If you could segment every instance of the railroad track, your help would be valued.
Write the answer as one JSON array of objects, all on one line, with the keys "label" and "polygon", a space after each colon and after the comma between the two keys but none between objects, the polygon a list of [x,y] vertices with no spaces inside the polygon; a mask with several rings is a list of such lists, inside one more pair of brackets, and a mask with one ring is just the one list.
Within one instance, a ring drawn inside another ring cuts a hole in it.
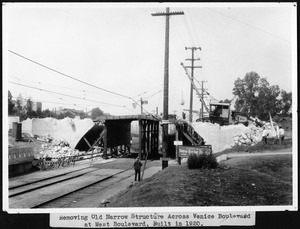
[{"label": "railroad track", "polygon": [[133,160],[131,159],[117,159],[117,160],[102,164],[89,164],[65,168],[58,170],[46,171],[24,176],[28,179],[15,178],[9,181],[9,208],[55,208],[78,207],[97,207],[101,205],[101,200],[115,194],[131,182],[134,172],[132,168]]}]

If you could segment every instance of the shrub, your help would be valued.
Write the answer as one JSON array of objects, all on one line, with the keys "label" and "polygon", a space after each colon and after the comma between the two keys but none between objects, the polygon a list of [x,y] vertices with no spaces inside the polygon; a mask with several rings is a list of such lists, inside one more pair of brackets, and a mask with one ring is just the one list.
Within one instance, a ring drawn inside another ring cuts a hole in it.
[{"label": "shrub", "polygon": [[215,157],[211,154],[207,155],[208,154],[199,154],[191,153],[188,158],[187,163],[189,169],[198,169],[202,168],[207,169],[213,169],[217,167],[218,165],[218,164]]}]

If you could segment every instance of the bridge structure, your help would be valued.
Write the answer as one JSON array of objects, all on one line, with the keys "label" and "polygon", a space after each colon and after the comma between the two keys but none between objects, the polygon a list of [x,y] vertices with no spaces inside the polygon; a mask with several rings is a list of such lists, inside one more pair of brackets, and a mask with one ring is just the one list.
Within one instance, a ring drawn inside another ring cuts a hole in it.
[{"label": "bridge structure", "polygon": [[143,114],[141,115],[134,115],[114,116],[110,116],[105,118],[104,123],[104,130],[105,134],[103,139],[104,147],[103,158],[107,157],[107,150],[118,150],[118,146],[122,150],[130,150],[131,138],[131,121],[138,121],[139,127],[139,157],[142,158],[148,153],[153,157],[158,156],[159,146],[159,123],[160,119],[152,115],[147,115]]},{"label": "bridge structure", "polygon": [[[138,156],[142,159],[146,159],[148,156],[152,158],[159,158],[159,139],[161,129],[160,126],[163,122],[161,119],[153,115],[147,115],[144,114],[140,115],[134,115],[112,116],[107,117],[99,123],[94,125],[91,129],[80,141],[77,146],[77,149],[86,151],[90,151],[96,143],[103,147],[103,158],[108,158],[108,151],[112,154],[116,154],[119,152],[130,152],[132,140],[131,123],[133,121],[138,121]],[[178,147],[175,147],[175,141],[182,141],[182,145],[186,145],[195,146],[204,145],[204,139],[200,136],[197,133],[189,123],[183,120],[169,119],[166,124],[175,125],[176,131],[172,134],[168,134],[168,142],[167,157],[172,157],[176,156],[178,160]]]}]

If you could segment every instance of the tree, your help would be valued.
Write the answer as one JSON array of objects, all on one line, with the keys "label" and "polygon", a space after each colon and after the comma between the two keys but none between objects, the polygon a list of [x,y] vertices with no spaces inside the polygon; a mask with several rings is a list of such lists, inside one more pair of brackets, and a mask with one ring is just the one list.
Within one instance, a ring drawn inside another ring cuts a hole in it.
[{"label": "tree", "polygon": [[19,94],[19,96],[17,98],[16,103],[16,107],[19,112],[21,112],[23,108],[22,105],[23,98],[21,94]]},{"label": "tree", "polygon": [[101,108],[96,107],[98,108],[93,108],[91,111],[91,117],[93,120],[98,118],[104,114],[102,110],[99,109]]},{"label": "tree", "polygon": [[8,89],[8,113],[9,115],[13,115],[14,113],[14,109],[15,105],[12,99],[12,95],[10,91]]},{"label": "tree", "polygon": [[49,109],[45,109],[47,110],[42,111],[41,117],[44,118],[53,116],[52,115],[52,114],[50,110]]},{"label": "tree", "polygon": [[273,117],[280,112],[280,106],[281,102],[279,97],[280,93],[280,89],[278,85],[270,85],[266,78],[262,78],[254,71],[247,73],[243,79],[238,78],[234,84],[233,93],[237,99],[235,105],[236,110],[242,113],[246,113],[250,116],[256,116],[261,119],[266,120],[269,118],[269,112]]},{"label": "tree", "polygon": [[227,99],[223,100],[220,100],[219,103],[231,103],[231,100]]},{"label": "tree", "polygon": [[290,91],[289,93],[284,90],[281,90],[281,95],[280,93],[281,97],[280,106],[282,111],[281,115],[284,117],[289,115],[289,112],[292,107],[292,94]]},{"label": "tree", "polygon": [[30,97],[28,100],[27,98],[26,105],[26,117],[29,118],[36,118],[37,116],[37,112],[33,110],[33,103]]}]

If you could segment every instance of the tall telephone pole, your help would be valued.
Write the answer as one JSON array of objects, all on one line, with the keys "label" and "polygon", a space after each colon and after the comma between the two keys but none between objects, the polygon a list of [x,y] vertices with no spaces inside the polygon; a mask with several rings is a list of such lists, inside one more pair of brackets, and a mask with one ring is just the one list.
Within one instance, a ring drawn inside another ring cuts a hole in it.
[{"label": "tall telephone pole", "polygon": [[[185,50],[190,49],[192,50],[192,58],[190,59],[185,59],[191,61],[191,66],[186,66],[186,68],[191,68],[191,76],[193,81],[194,75],[194,68],[201,68],[201,66],[194,66],[194,61],[196,60],[200,60],[199,58],[197,59],[194,58],[194,51],[198,49],[201,50],[201,48],[199,47],[185,47]],[[190,100],[189,117],[189,121],[192,122],[192,118],[193,102],[193,86],[191,82],[190,93]]]},{"label": "tall telephone pole", "polygon": [[141,103],[140,107],[141,105],[141,114],[143,114],[143,105],[146,104],[144,105],[148,104],[148,100],[143,100],[141,97],[140,101]]},{"label": "tall telephone pole", "polygon": [[[164,70],[164,81],[163,112],[163,120],[168,120],[168,101],[169,81],[169,27],[170,25],[169,20],[171,15],[182,15],[185,13],[181,11],[179,12],[170,12],[169,7],[167,7],[166,12],[154,13],[150,15],[155,16],[164,16],[166,17],[165,36],[165,49]],[[168,138],[167,140],[168,130],[168,124],[162,124],[162,144],[163,158],[166,158],[167,144]],[[162,160],[162,167],[163,169],[168,166],[168,161],[166,160]]]},{"label": "tall telephone pole", "polygon": [[201,92],[202,90],[201,97],[202,97],[201,102],[201,117],[200,117],[202,121],[203,119],[203,113],[204,99],[204,92],[205,90],[203,86],[203,83],[208,82],[203,80],[199,82],[201,82]]},{"label": "tall telephone pole", "polygon": [[143,114],[143,102],[142,97],[140,101],[141,101],[141,114]]}]

